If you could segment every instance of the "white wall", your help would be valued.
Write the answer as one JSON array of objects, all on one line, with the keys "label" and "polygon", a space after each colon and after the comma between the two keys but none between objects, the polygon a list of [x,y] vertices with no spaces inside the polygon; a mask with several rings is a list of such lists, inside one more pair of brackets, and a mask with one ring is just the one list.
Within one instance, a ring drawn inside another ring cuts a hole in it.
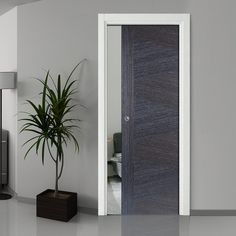
[{"label": "white wall", "polygon": [[[17,71],[17,10],[18,9],[14,8],[0,17],[0,72]],[[17,146],[17,90],[16,89],[12,90],[3,90],[3,129],[9,130],[9,186],[12,190],[16,190],[16,170],[17,152],[16,154]]]},{"label": "white wall", "polygon": [[[88,57],[88,62],[84,67],[84,71],[81,83],[81,100],[89,109],[84,112],[81,139],[81,153],[75,159],[72,151],[68,158],[61,186],[62,188],[79,192],[80,204],[84,206],[97,207],[97,13],[183,13],[187,12],[191,14],[191,69],[191,167],[191,209],[236,209],[236,191],[235,184],[236,174],[235,170],[236,162],[236,111],[235,107],[236,95],[235,90],[236,86],[235,71],[236,40],[235,15],[236,2],[232,0],[178,0],[119,0],[80,0],[44,0],[39,2],[19,7],[18,18],[18,43],[19,101],[18,109],[23,110],[22,102],[27,98],[32,98],[39,90],[32,77],[44,75],[42,68],[68,73],[69,69],[81,58]],[[19,194],[26,197],[33,197],[42,190],[53,184],[54,180],[52,171],[50,166],[42,167],[39,159],[32,155],[25,162],[19,141],[18,186]],[[21,136],[20,140],[24,140],[26,136]]]},{"label": "white wall", "polygon": [[117,132],[121,132],[121,26],[109,26],[108,29],[108,69],[107,73],[108,75],[108,79],[107,110],[107,132],[108,144],[107,142],[108,148],[108,160],[114,152],[113,143],[113,134]]}]

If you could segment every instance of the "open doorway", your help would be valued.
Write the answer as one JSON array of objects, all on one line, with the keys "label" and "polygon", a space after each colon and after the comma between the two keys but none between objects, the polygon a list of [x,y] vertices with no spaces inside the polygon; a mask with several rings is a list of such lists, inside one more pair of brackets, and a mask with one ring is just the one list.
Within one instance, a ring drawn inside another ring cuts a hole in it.
[{"label": "open doorway", "polygon": [[107,55],[108,60],[107,75],[108,79],[107,84],[107,151],[107,210],[108,214],[121,214],[122,184],[122,117],[122,98],[121,79],[122,81],[121,68],[121,26],[109,26],[107,29],[108,46]]}]

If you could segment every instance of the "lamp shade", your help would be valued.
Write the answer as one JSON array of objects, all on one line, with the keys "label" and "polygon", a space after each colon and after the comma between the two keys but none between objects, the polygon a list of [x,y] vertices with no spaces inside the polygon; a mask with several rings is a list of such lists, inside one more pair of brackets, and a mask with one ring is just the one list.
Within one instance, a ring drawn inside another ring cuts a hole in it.
[{"label": "lamp shade", "polygon": [[0,89],[12,89],[16,88],[16,72],[0,72]]}]

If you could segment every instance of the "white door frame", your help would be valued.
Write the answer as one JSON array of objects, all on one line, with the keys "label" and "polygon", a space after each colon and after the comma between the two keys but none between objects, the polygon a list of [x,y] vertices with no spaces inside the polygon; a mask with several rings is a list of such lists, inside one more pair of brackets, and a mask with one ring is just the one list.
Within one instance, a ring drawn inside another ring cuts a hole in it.
[{"label": "white door frame", "polygon": [[179,215],[190,215],[190,15],[188,14],[99,14],[98,17],[98,215],[107,215],[107,29],[108,25],[179,25],[179,106]]}]

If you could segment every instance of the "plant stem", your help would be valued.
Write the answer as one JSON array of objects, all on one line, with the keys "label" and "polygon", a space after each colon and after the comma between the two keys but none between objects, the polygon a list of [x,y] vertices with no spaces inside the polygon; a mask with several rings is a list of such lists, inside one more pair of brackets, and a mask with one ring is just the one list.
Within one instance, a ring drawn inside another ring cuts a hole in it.
[{"label": "plant stem", "polygon": [[64,166],[64,157],[62,154],[61,159],[61,168],[60,172],[58,176],[58,181],[62,175],[63,170]]},{"label": "plant stem", "polygon": [[[62,169],[61,170],[60,175],[58,169],[60,160],[62,159],[60,158],[63,158],[61,151],[62,149],[61,145],[62,145],[61,141],[61,137],[59,133],[58,135],[58,141],[57,139],[58,143],[57,151],[56,164],[55,162],[56,166],[56,172],[55,187],[55,195],[54,193],[55,197],[56,197],[58,193],[58,185],[59,179],[61,176]],[[64,164],[64,160],[62,163],[62,167],[60,167],[63,168]],[[60,152],[59,150],[60,147]]]},{"label": "plant stem", "polygon": [[55,186],[55,190],[54,197],[56,197],[58,193],[58,163],[59,159],[57,154],[56,163],[55,162],[56,166],[56,173]]}]

